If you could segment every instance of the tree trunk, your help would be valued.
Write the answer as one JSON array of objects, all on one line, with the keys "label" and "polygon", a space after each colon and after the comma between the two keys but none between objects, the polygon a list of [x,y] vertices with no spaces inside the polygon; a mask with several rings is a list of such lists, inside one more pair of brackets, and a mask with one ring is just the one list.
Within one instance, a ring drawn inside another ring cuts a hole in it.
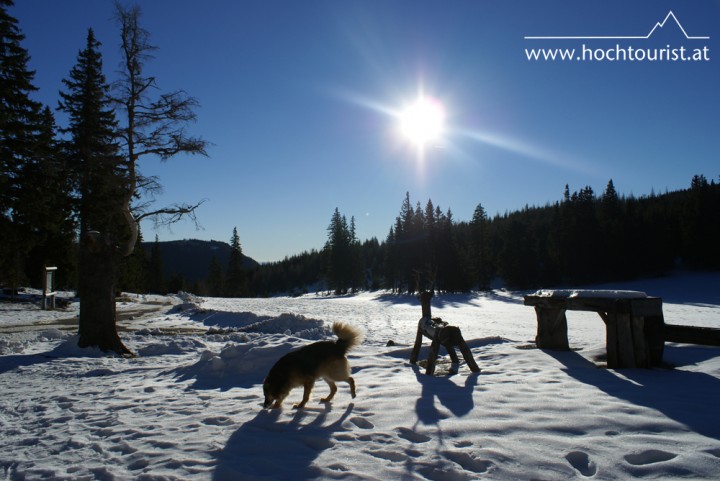
[{"label": "tree trunk", "polygon": [[123,343],[117,333],[115,298],[115,284],[117,265],[117,253],[113,242],[96,232],[90,232],[83,236],[81,240],[78,276],[80,299],[79,334],[78,347],[97,347],[103,351],[111,351],[124,356],[130,356],[134,355]]}]

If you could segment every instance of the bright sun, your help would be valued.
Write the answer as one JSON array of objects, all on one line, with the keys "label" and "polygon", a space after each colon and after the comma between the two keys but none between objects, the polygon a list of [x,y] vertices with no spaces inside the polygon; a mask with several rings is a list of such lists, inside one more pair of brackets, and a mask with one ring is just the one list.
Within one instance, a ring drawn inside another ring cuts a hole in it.
[{"label": "bright sun", "polygon": [[445,113],[443,106],[440,102],[430,97],[420,96],[415,102],[408,106],[401,112],[399,117],[400,123],[400,128],[402,135],[414,144],[421,150],[428,144],[438,141],[442,135],[444,127]]}]

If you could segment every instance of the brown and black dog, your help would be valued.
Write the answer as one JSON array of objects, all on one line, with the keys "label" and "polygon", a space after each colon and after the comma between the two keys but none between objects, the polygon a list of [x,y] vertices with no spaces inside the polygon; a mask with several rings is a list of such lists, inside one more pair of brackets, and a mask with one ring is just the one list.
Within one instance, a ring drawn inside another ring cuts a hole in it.
[{"label": "brown and black dog", "polygon": [[284,400],[293,388],[303,386],[304,392],[302,401],[293,407],[303,408],[308,401],[316,380],[321,378],[325,380],[330,388],[330,394],[320,402],[329,402],[338,390],[335,382],[346,381],[350,384],[352,398],[356,398],[355,384],[346,355],[348,351],[359,344],[362,340],[362,334],[356,327],[336,321],[331,328],[337,337],[337,341],[319,341],[290,352],[278,360],[272,368],[264,381],[263,387],[265,399],[263,407],[279,408]]}]

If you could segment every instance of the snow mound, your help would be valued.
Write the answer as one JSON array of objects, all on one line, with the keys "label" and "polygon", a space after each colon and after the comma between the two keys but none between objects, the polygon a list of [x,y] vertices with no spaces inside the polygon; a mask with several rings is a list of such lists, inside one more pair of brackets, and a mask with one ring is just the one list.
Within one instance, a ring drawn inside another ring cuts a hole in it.
[{"label": "snow mound", "polygon": [[317,340],[326,338],[332,334],[331,329],[325,326],[324,321],[316,319],[308,318],[302,315],[284,313],[279,316],[268,318],[242,328],[242,332],[255,332],[265,334],[283,334],[287,336],[293,335],[305,339]]},{"label": "snow mound", "polygon": [[173,309],[174,312],[186,312],[190,313],[203,312],[202,303],[203,303],[203,299],[191,293],[181,291],[176,295],[181,301],[181,303],[177,304]]}]

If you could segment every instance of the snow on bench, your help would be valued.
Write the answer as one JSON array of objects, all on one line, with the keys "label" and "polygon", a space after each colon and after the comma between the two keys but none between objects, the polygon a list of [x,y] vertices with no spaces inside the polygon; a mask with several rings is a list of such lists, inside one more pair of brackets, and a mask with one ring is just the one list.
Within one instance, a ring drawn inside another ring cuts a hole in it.
[{"label": "snow on bench", "polygon": [[592,298],[615,299],[627,299],[648,298],[646,292],[627,290],[591,290],[577,289],[573,290],[561,289],[559,290],[539,290],[534,293],[533,296],[541,297],[560,298]]}]

